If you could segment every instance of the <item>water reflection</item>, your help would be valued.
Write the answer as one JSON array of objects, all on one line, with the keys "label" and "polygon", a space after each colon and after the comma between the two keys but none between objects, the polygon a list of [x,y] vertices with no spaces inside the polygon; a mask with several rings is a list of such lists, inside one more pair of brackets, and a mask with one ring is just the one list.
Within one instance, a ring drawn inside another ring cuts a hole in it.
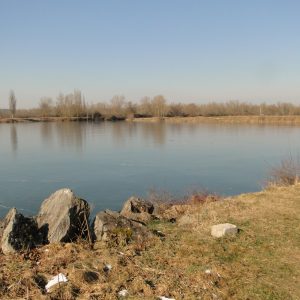
[{"label": "water reflection", "polygon": [[40,128],[40,133],[42,141],[49,145],[50,144],[52,143],[53,139],[53,124],[48,122],[42,122]]},{"label": "water reflection", "polygon": [[12,152],[15,156],[16,155],[18,148],[18,138],[17,129],[15,124],[11,124],[10,129],[10,137]]},{"label": "water reflection", "polygon": [[119,147],[125,144],[129,141],[138,137],[144,142],[149,142],[162,147],[166,142],[168,131],[179,137],[184,132],[188,131],[189,134],[197,133],[199,129],[199,125],[195,124],[171,124],[163,122],[148,123],[128,122],[102,123],[64,122],[60,122],[56,123],[40,123],[40,134],[42,142],[48,145],[54,144],[56,140],[60,146],[74,148],[81,152],[86,141],[88,132],[93,136],[98,136],[97,138],[103,138],[102,134],[111,136],[113,143]]},{"label": "water reflection", "polygon": [[153,141],[155,145],[159,145],[162,146],[166,141],[166,126],[165,122],[160,122],[158,123],[152,124],[146,123],[141,126],[142,136],[146,138],[144,139],[149,139]]},{"label": "water reflection", "polygon": [[158,123],[147,123],[125,122],[119,122],[111,124],[111,132],[113,140],[115,144],[120,145],[124,144],[128,139],[138,136],[144,141],[148,141],[152,142],[156,145],[163,145],[166,141],[166,125],[164,122]]},{"label": "water reflection", "polygon": [[71,147],[76,149],[76,150],[81,152],[83,148],[83,146],[84,142],[85,144],[87,127],[85,123],[71,122],[60,122],[53,124],[55,127],[56,137],[57,135],[59,145],[63,146],[64,147]]},{"label": "water reflection", "polygon": [[127,123],[124,124],[123,122],[116,122],[118,123],[113,123],[111,129],[113,140],[116,145],[120,146],[120,145],[124,144],[126,137],[129,131],[128,128]]}]

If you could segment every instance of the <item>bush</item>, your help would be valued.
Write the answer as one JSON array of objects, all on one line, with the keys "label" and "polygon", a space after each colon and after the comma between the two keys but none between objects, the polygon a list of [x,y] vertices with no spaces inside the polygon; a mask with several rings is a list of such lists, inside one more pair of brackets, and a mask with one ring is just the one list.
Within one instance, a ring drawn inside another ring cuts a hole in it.
[{"label": "bush", "polygon": [[278,185],[285,185],[283,186],[293,185],[299,182],[300,174],[300,157],[295,158],[291,156],[286,159],[282,160],[280,164],[279,165],[272,168],[270,172],[270,178],[269,182]]}]

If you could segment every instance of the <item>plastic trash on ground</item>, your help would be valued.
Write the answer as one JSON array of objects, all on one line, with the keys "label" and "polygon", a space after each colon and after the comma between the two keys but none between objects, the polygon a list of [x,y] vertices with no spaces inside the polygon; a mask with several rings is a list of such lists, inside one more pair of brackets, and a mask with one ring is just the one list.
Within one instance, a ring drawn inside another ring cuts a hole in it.
[{"label": "plastic trash on ground", "polygon": [[60,273],[59,274],[53,277],[52,278],[47,284],[45,287],[46,291],[49,292],[52,286],[53,287],[55,285],[60,283],[64,283],[68,281],[68,280],[64,274]]},{"label": "plastic trash on ground", "polygon": [[112,267],[110,264],[106,264],[103,269],[106,273],[107,272],[111,271]]},{"label": "plastic trash on ground", "polygon": [[121,297],[126,297],[130,294],[129,293],[126,289],[124,289],[120,291],[119,290],[118,295]]}]

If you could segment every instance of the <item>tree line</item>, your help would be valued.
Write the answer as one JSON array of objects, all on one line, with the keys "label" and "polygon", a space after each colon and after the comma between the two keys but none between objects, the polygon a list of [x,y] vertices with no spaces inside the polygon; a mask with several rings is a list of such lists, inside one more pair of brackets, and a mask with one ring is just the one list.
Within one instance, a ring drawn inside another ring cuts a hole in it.
[{"label": "tree line", "polygon": [[144,97],[138,102],[127,101],[123,95],[116,95],[108,102],[101,102],[90,104],[87,103],[83,94],[80,90],[75,90],[71,93],[65,94],[60,93],[55,100],[49,97],[41,97],[38,107],[31,109],[16,109],[17,100],[13,91],[10,92],[9,99],[9,111],[12,118],[16,116],[21,117],[90,117],[97,113],[99,115],[108,118],[113,116],[119,118],[148,117],[178,117],[211,116],[240,116],[263,115],[300,115],[300,105],[284,102],[273,104],[262,103],[258,104],[236,101],[230,101],[222,103],[212,102],[204,104],[188,103],[178,103],[168,102],[163,95],[159,95],[152,97]]}]

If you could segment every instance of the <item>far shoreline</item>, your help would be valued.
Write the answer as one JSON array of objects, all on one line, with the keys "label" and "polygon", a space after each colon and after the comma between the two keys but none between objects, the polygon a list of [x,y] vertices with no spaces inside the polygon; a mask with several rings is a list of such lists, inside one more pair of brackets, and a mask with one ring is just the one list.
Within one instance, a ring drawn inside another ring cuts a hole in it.
[{"label": "far shoreline", "polygon": [[227,124],[251,124],[258,125],[256,124],[279,125],[300,125],[300,115],[285,115],[281,116],[275,115],[252,115],[250,116],[211,116],[179,117],[140,117],[130,118],[118,117],[112,116],[108,118],[95,119],[91,117],[26,117],[6,118],[0,117],[0,123],[23,123],[46,122],[82,122],[95,121],[99,122],[108,121],[116,121],[139,122],[148,122],[155,123],[159,122],[178,123],[204,123]]}]

